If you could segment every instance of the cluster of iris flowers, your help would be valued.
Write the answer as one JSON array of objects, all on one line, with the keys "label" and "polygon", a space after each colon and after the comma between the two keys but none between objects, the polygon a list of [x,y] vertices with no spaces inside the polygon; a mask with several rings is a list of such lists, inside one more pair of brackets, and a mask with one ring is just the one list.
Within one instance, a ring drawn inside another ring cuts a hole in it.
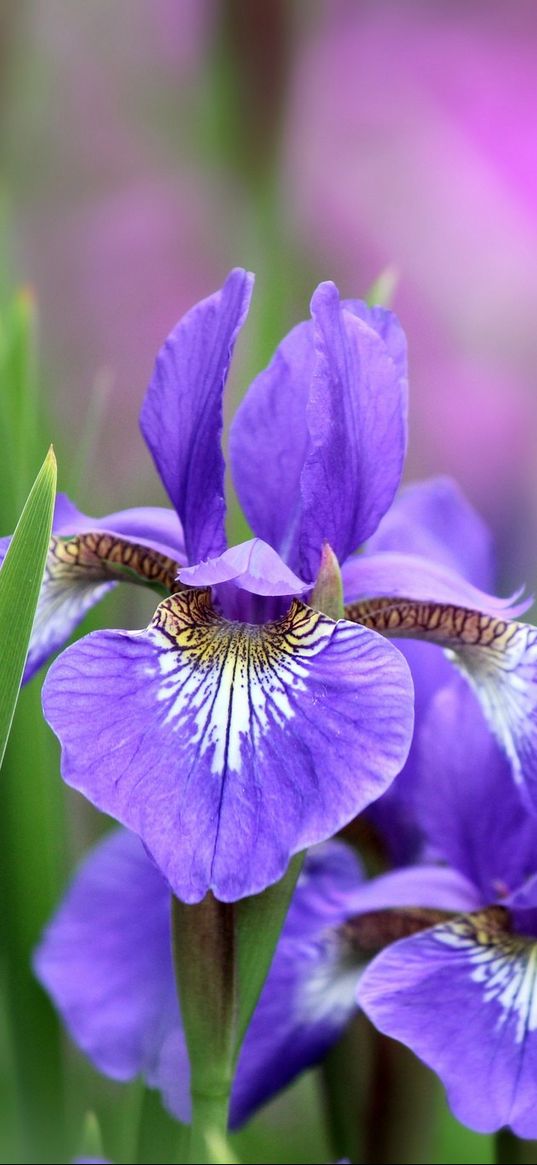
[{"label": "cluster of iris flowers", "polygon": [[[90,519],[61,494],[26,669],[27,680],[64,644],[85,614],[110,588],[125,582],[154,588],[161,599],[147,629],[95,631],[61,652],[48,671],[43,692],[44,715],[61,742],[63,779],[120,824],[89,854],[41,940],[34,966],[72,1036],[101,1072],[122,1081],[141,1073],[181,1122],[190,1120],[189,1055],[176,989],[170,938],[170,902],[232,904],[263,892],[284,876],[294,855],[306,855],[269,971],[242,1046],[231,1092],[230,1127],[236,1127],[305,1068],[320,1061],[360,1007],[379,1030],[405,1043],[440,1076],[456,1117],[482,1133],[508,1126],[521,1137],[537,1137],[537,633],[518,619],[529,603],[494,597],[494,552],[486,528],[450,480],[436,478],[399,491],[407,441],[407,342],[392,312],[340,297],[333,283],[320,284],[311,301],[311,319],[293,328],[245,396],[230,429],[230,462],[235,489],[254,536],[237,547],[226,544],[221,402],[235,341],[248,313],[253,277],[237,268],[219,291],[197,305],[177,324],[158,356],[141,415],[141,429],[173,508],[144,507]],[[355,848],[336,834],[362,814],[383,852],[383,873],[369,878]]]}]

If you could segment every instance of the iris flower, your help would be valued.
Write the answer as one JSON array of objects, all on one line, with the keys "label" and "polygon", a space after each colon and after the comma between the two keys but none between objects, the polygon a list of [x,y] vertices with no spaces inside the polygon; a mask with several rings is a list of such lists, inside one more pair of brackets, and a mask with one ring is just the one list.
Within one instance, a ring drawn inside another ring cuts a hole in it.
[{"label": "iris flower", "polygon": [[[377,955],[363,975],[358,990],[359,1002],[378,1029],[406,1044],[440,1076],[457,1119],[482,1133],[509,1126],[521,1137],[537,1137],[535,1090],[537,1057],[537,821],[526,810],[511,778],[508,763],[490,734],[472,695],[460,679],[437,693],[421,737],[420,818],[425,838],[447,865],[437,873],[453,878],[454,897],[450,905],[435,896],[427,869],[414,870],[413,900],[407,895],[409,934]],[[393,884],[411,871],[389,875]],[[420,920],[420,907],[434,908]]]},{"label": "iris flower", "polygon": [[[60,503],[30,658],[30,671],[63,642],[89,606],[120,577],[160,587],[165,596],[145,632],[97,631],[65,651],[52,667],[44,687],[44,713],[61,741],[63,779],[139,835],[180,899],[196,902],[210,889],[224,901],[255,893],[283,875],[291,855],[332,835],[388,788],[406,759],[412,731],[411,683],[405,660],[386,636],[420,637],[447,648],[475,688],[520,780],[523,765],[530,796],[536,786],[534,629],[508,620],[523,609],[487,595],[445,563],[431,561],[427,536],[404,551],[390,533],[390,510],[400,482],[406,446],[406,348],[403,332],[393,313],[355,301],[341,301],[333,283],[320,284],[311,300],[312,319],[293,328],[251,386],[233,422],[230,440],[231,466],[238,495],[256,537],[238,546],[227,547],[225,529],[224,462],[221,448],[222,396],[235,339],[247,313],[253,278],[237,268],[221,290],[193,308],[176,326],[159,355],[141,414],[142,430],[174,509],[136,509],[97,520],[82,517],[64,498]],[[328,546],[342,566],[346,618],[335,621],[308,604]],[[388,527],[376,549],[383,518]]]},{"label": "iris flower", "polygon": [[[268,977],[244,1043],[233,1088],[231,1122],[236,1127],[301,1071],[320,1061],[360,1005],[379,1029],[407,1044],[441,1076],[456,1116],[482,1133],[509,1125],[522,1137],[537,1135],[534,1099],[537,1016],[537,821],[526,809],[511,777],[508,762],[490,733],[472,693],[461,678],[438,691],[424,719],[418,741],[416,823],[430,860],[365,881],[358,857],[341,842],[326,843],[309,851]],[[104,839],[86,860],[44,936],[34,962],[38,976],[51,995],[74,1039],[103,1073],[124,1081],[141,1072],[151,1086],[159,1088],[170,1111],[183,1120],[189,1120],[188,1060],[174,985],[170,938],[170,889],[136,836],[121,831]]]},{"label": "iris flower", "polygon": [[[67,895],[45,933],[35,958],[37,976],[51,995],[75,1041],[103,1073],[123,1082],[141,1073],[150,1086],[159,1088],[170,1111],[184,1122],[190,1119],[189,1068],[173,973],[170,931],[170,889],[136,836],[123,830],[109,835],[91,853],[75,876]],[[356,976],[344,940],[336,933],[353,912],[363,877],[358,859],[342,842],[330,842],[311,850],[304,865],[270,971],[243,1045],[232,1093],[231,1127],[242,1124],[254,1111],[305,1068],[318,1061],[341,1032],[355,1008]]]}]

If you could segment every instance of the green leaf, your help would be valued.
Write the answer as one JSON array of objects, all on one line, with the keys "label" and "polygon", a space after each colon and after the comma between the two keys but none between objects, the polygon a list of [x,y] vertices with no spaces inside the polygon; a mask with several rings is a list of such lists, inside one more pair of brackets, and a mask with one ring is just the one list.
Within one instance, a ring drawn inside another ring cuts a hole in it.
[{"label": "green leaf", "polygon": [[235,904],[235,932],[237,971],[237,1006],[235,1023],[234,1058],[236,1064],[242,1043],[269,970],[305,855],[299,853],[292,860],[284,877],[278,882],[257,895],[243,899]]},{"label": "green leaf", "polygon": [[23,510],[0,572],[0,651],[2,662],[0,673],[0,766],[3,759],[20,687],[43,576],[52,525],[56,485],[56,460],[51,447],[36,479]]}]

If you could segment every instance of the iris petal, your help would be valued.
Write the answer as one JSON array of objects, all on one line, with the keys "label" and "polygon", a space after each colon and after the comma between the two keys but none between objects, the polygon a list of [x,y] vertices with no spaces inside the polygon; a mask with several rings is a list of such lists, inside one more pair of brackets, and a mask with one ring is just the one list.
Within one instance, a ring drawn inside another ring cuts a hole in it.
[{"label": "iris petal", "polygon": [[295,600],[284,618],[269,624],[253,625],[228,622],[216,614],[206,591],[185,591],[162,602],[146,632],[95,632],[65,652],[52,668],[44,688],[44,713],[63,744],[63,777],[101,808],[140,834],[177,895],[187,902],[199,901],[209,889],[226,902],[261,890],[284,874],[291,855],[333,834],[388,786],[406,759],[412,728],[411,683],[407,665],[398,651],[379,636],[344,621],[336,623]]},{"label": "iris petal", "polygon": [[231,581],[240,588],[254,594],[265,596],[291,596],[304,593],[310,586],[293,573],[272,547],[259,538],[255,538],[225,551],[221,556],[181,570],[180,577],[183,583],[197,587],[208,587]]},{"label": "iris petal", "polygon": [[160,351],[142,409],[140,420],[142,431],[163,483],[183,525],[188,560],[194,562],[223,553],[226,545],[225,529],[224,462],[220,444],[223,424],[222,411],[222,396],[237,335],[247,315],[254,277],[238,267],[230,273],[222,289],[196,305],[179,321]]},{"label": "iris petal", "polygon": [[400,482],[406,446],[406,391],[400,368],[394,361],[385,342],[374,328],[340,304],[337,290],[332,283],[323,283],[314,294],[311,307],[315,329],[316,367],[308,403],[307,415],[310,443],[301,478],[303,506],[301,540],[301,573],[306,577],[316,577],[323,540],[328,541],[341,563],[372,534],[393,500]]},{"label": "iris petal", "polygon": [[521,1137],[537,1136],[537,1113],[535,1105],[535,1078],[537,1070],[537,947],[535,940],[510,933],[506,911],[494,906],[475,915],[462,916],[393,945],[377,956],[364,974],[358,989],[359,1002],[375,1025],[386,1034],[406,1044],[438,1073],[446,1088],[453,1111],[460,1121],[483,1134],[508,1125]]},{"label": "iris petal", "polygon": [[95,531],[67,538],[54,535],[50,544],[42,587],[35,618],[25,673],[25,680],[29,680],[47,658],[63,645],[82,620],[85,614],[122,578],[145,585],[159,586],[169,591],[177,588],[176,577],[179,563],[145,546],[137,545],[115,535]]},{"label": "iris petal", "polygon": [[401,636],[429,641],[445,648],[448,656],[463,674],[474,690],[493,733],[510,760],[515,778],[527,796],[532,809],[537,811],[537,628],[508,618],[512,608],[490,614],[451,602],[417,600],[394,597],[360,601],[346,605],[345,616],[394,638]]}]

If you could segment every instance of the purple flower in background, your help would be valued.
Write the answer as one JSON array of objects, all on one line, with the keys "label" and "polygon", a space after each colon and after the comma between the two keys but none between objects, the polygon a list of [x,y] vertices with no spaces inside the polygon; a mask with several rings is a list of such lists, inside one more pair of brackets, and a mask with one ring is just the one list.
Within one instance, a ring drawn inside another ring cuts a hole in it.
[{"label": "purple flower in background", "polygon": [[[438,919],[435,925],[393,944],[375,958],[360,980],[358,1000],[375,1025],[382,1031],[406,1044],[441,1076],[456,1117],[479,1132],[490,1132],[507,1125],[522,1137],[536,1137],[535,1078],[537,1067],[537,823],[526,811],[511,780],[507,762],[490,735],[469,689],[460,681],[443,689],[435,698],[421,736],[421,765],[419,797],[420,824],[430,847],[460,877],[460,897],[451,906],[459,913]],[[414,907],[425,904],[444,911],[445,901],[435,900],[425,868],[415,886]]]},{"label": "purple flower in background", "polygon": [[[282,875],[292,854],[333,834],[388,788],[407,756],[412,724],[408,668],[386,636],[422,638],[447,648],[474,687],[520,779],[522,755],[530,794],[536,782],[534,629],[505,621],[520,610],[476,588],[475,551],[463,578],[454,567],[461,558],[456,533],[448,553],[422,515],[446,510],[446,484],[433,482],[391,506],[400,481],[406,445],[406,348],[401,327],[392,313],[354,301],[341,302],[333,283],[321,284],[312,298],[312,319],[292,329],[268,366],[254,381],[235,418],[231,433],[231,464],[239,497],[257,538],[228,549],[225,532],[224,463],[221,449],[222,395],[235,339],[247,313],[252,278],[237,268],[220,291],[197,305],[179,322],[160,353],[142,412],[142,429],[175,510],[132,510],[94,521],[61,503],[31,653],[33,667],[61,643],[87,608],[118,576],[159,587],[166,594],[146,632],[96,632],[65,652],[52,669],[44,690],[45,714],[62,742],[62,776],[98,806],[138,833],[179,897],[196,902],[211,888],[224,901],[257,892]],[[336,622],[306,605],[327,541],[342,565],[347,618]],[[468,512],[456,494],[447,506],[467,545]],[[365,541],[366,554],[352,554]]]},{"label": "purple flower in background", "polygon": [[[125,831],[110,835],[95,848],[79,870],[64,901],[45,934],[35,958],[37,975],[55,1002],[73,1038],[101,1071],[120,1081],[142,1073],[150,1086],[160,1089],[168,1108],[183,1122],[190,1117],[189,1066],[175,990],[170,941],[170,890],[136,837]],[[232,1094],[231,1122],[235,1127],[309,1065],[317,1062],[339,1035],[355,1009],[356,969],[340,928],[354,911],[363,875],[353,852],[340,843],[329,843],[312,851],[307,857],[263,992],[244,1042]]]},{"label": "purple flower in background", "polygon": [[[536,823],[517,794],[505,759],[489,733],[472,694],[460,679],[437,694],[421,731],[418,824],[429,851],[429,863],[391,872],[367,882],[355,855],[341,843],[326,844],[308,854],[268,978],[241,1053],[232,1099],[232,1124],[238,1125],[303,1069],[319,1061],[344,1028],[358,1003],[382,1031],[406,1043],[441,1075],[457,1117],[482,1132],[509,1124],[522,1136],[535,1136],[534,1088],[536,1008],[534,964],[537,958]],[[102,841],[85,862],[43,939],[35,960],[37,975],[54,999],[74,1039],[102,1071],[123,1081],[140,1072],[162,1093],[168,1108],[182,1120],[189,1120],[188,1061],[175,995],[169,933],[169,888],[135,836],[118,832]]]}]

